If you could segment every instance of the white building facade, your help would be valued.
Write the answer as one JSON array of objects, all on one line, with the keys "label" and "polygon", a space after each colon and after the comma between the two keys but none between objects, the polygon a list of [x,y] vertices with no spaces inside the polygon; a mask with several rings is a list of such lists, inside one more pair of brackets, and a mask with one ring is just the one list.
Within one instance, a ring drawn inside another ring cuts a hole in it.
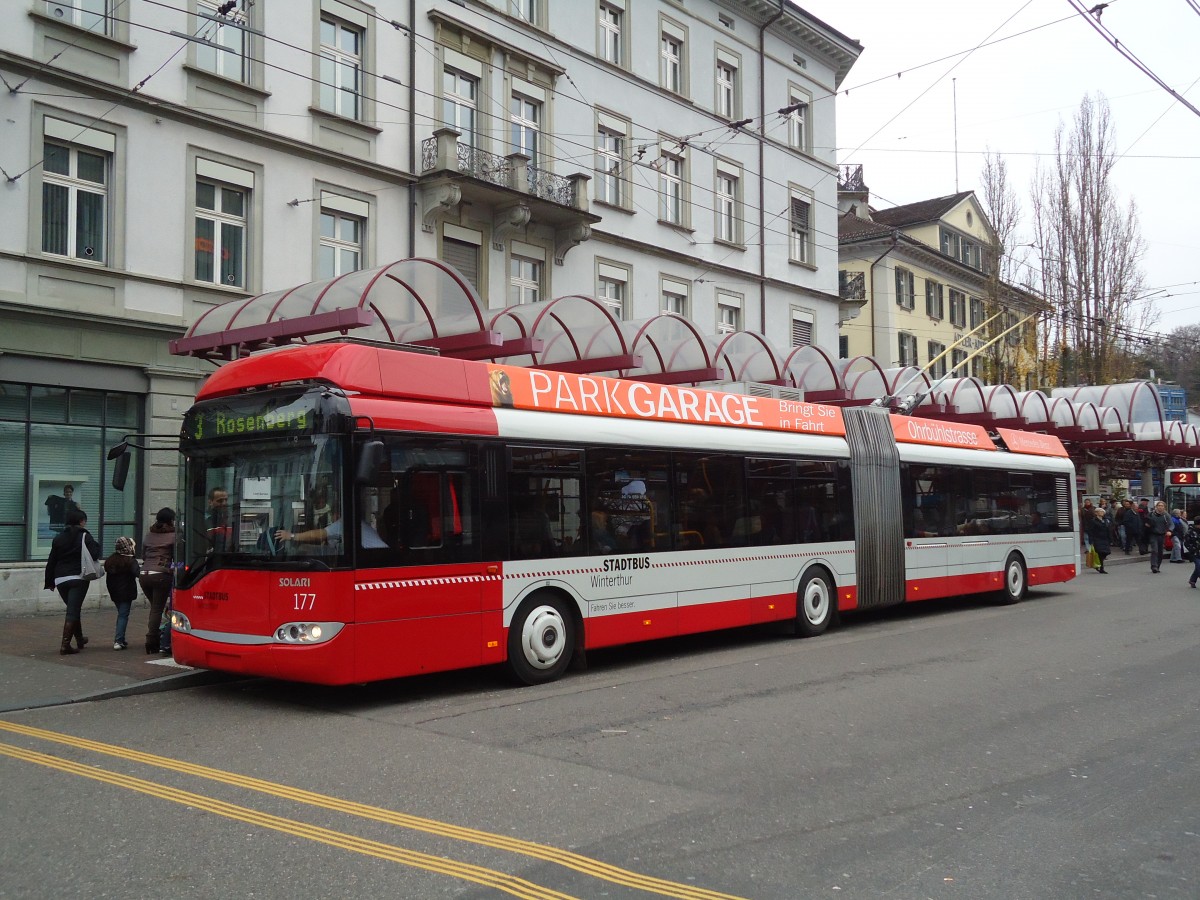
[{"label": "white building facade", "polygon": [[211,362],[170,355],[167,345],[212,306],[412,256],[440,258],[457,265],[490,309],[577,293],[603,298],[625,320],[677,311],[707,334],[759,329],[778,342],[837,346],[839,315],[834,97],[862,47],[785,0],[579,0],[379,0],[178,0],[172,3],[109,0],[27,1],[11,16],[0,42],[0,162],[4,213],[0,222],[0,437],[0,613],[58,606],[57,597],[42,590],[42,567],[55,528],[48,515],[67,483],[107,554],[121,534],[139,537],[159,506],[175,505],[177,459],[167,450],[140,455],[125,492],[113,491],[104,451],[127,433],[150,433],[168,444]]}]

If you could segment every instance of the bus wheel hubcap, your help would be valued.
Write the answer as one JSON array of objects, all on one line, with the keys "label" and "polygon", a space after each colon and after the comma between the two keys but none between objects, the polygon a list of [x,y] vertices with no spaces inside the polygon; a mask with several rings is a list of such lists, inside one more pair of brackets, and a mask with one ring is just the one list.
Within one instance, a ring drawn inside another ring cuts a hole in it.
[{"label": "bus wheel hubcap", "polygon": [[563,654],[565,647],[564,643],[565,625],[559,612],[551,606],[540,606],[531,611],[522,626],[521,644],[526,660],[534,667],[544,669],[552,667]]},{"label": "bus wheel hubcap", "polygon": [[804,597],[804,614],[809,622],[818,623],[824,618],[829,604],[829,599],[822,582],[818,581],[809,584]]}]

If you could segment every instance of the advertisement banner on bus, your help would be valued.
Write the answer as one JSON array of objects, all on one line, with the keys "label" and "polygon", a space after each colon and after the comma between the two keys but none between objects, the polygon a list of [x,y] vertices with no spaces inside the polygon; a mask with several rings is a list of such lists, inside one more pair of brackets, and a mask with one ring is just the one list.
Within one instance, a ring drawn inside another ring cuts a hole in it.
[{"label": "advertisement banner on bus", "polygon": [[783,431],[792,431],[845,436],[844,422],[840,408],[820,404],[602,377],[491,364],[488,368],[494,406],[541,411]]}]

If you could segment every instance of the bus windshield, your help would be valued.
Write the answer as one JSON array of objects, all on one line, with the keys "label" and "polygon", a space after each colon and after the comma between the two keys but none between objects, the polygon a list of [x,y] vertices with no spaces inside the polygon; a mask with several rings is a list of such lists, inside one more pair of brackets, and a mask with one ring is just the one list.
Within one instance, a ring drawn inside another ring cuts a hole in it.
[{"label": "bus windshield", "polygon": [[345,561],[342,536],[341,443],[337,437],[319,435],[301,440],[265,441],[231,444],[195,450],[186,459],[184,525],[180,540],[185,582],[214,567],[276,563],[282,560],[318,560],[332,567]]}]

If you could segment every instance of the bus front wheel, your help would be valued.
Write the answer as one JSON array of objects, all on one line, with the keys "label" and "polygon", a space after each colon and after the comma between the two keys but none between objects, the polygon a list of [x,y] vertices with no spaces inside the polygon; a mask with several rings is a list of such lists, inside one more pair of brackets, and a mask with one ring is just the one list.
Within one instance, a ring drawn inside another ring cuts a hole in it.
[{"label": "bus front wheel", "polygon": [[560,677],[570,664],[574,652],[575,638],[574,621],[561,598],[547,594],[532,596],[520,606],[511,623],[508,638],[508,666],[518,682],[528,685],[550,682]]},{"label": "bus front wheel", "polygon": [[796,629],[799,636],[810,637],[822,634],[828,627],[834,615],[836,596],[832,582],[828,574],[822,569],[815,567],[805,571],[801,579],[797,599]]},{"label": "bus front wheel", "polygon": [[1022,600],[1026,596],[1028,581],[1026,566],[1021,556],[1014,552],[1009,554],[1004,567],[1004,585],[998,595],[999,601],[1003,604],[1014,604]]}]

